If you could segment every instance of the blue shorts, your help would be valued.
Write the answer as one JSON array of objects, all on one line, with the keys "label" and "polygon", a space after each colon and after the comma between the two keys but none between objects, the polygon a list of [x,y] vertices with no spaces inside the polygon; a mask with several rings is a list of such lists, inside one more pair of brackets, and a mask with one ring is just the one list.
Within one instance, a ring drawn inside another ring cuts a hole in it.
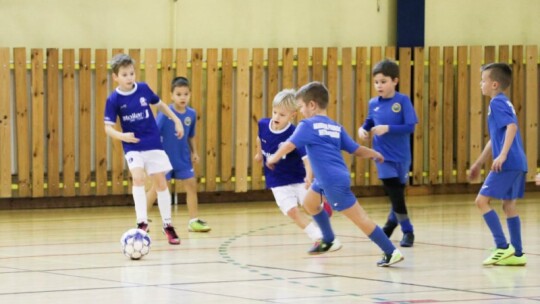
[{"label": "blue shorts", "polygon": [[399,162],[385,161],[381,163],[376,162],[377,170],[379,179],[395,178],[399,178],[400,182],[406,185],[409,177],[409,172],[410,162]]},{"label": "blue shorts", "polygon": [[188,169],[176,170],[169,171],[166,175],[166,178],[168,181],[174,178],[175,179],[183,180],[187,179],[192,178],[195,176],[193,167]]},{"label": "blue shorts", "polygon": [[347,185],[342,184],[340,185],[336,183],[331,185],[325,186],[324,187],[319,184],[316,179],[311,186],[311,189],[316,192],[325,196],[333,210],[340,211],[346,210],[351,207],[355,204],[357,200],[350,188],[350,183]]},{"label": "blue shorts", "polygon": [[506,171],[498,172],[490,171],[480,190],[479,194],[489,197],[505,200],[511,200],[519,198],[523,198],[526,176],[526,172],[520,171]]}]

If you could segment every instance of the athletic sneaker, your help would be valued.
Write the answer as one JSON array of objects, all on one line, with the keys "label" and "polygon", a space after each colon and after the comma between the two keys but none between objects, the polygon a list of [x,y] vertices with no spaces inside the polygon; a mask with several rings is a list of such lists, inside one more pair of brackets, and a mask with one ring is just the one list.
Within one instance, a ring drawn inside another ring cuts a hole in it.
[{"label": "athletic sneaker", "polygon": [[167,225],[163,227],[163,231],[166,236],[167,236],[169,244],[174,245],[179,245],[180,243],[180,239],[176,233],[174,228],[171,224],[167,224]]},{"label": "athletic sneaker", "polygon": [[382,229],[386,236],[390,238],[394,230],[398,225],[398,223],[396,222],[391,221],[387,221],[383,227]]},{"label": "athletic sneaker", "polygon": [[148,233],[149,231],[148,223],[144,222],[139,222],[141,223],[137,223],[137,228],[142,230]]},{"label": "athletic sneaker", "polygon": [[342,246],[342,245],[338,239],[334,239],[334,241],[329,243],[327,243],[322,240],[317,241],[313,246],[308,252],[311,255],[315,255],[320,254],[331,251],[335,251],[339,250]]},{"label": "athletic sneaker", "polygon": [[331,217],[333,213],[333,211],[331,206],[325,199],[322,204],[323,209],[327,212],[328,216]]},{"label": "athletic sneaker", "polygon": [[401,247],[412,247],[414,243],[414,238],[415,240],[414,234],[411,232],[407,232],[409,233],[404,233],[403,236],[402,240],[400,242]]},{"label": "athletic sneaker", "polygon": [[508,248],[505,249],[497,248],[493,250],[491,255],[483,261],[483,265],[492,265],[509,257],[514,255],[515,251],[514,247],[510,244],[509,243]]},{"label": "athletic sneaker", "polygon": [[520,257],[513,255],[505,259],[499,261],[494,264],[494,265],[499,266],[525,266],[527,262],[527,259],[525,255],[523,253]]},{"label": "athletic sneaker", "polygon": [[384,252],[381,260],[377,262],[377,266],[382,267],[387,267],[391,265],[399,262],[403,260],[404,260],[404,258],[401,252],[397,249],[395,249],[392,254],[385,254]]},{"label": "athletic sneaker", "polygon": [[211,229],[207,224],[206,222],[200,219],[196,219],[198,220],[191,221],[188,225],[188,231],[193,232],[207,232],[211,230]]}]

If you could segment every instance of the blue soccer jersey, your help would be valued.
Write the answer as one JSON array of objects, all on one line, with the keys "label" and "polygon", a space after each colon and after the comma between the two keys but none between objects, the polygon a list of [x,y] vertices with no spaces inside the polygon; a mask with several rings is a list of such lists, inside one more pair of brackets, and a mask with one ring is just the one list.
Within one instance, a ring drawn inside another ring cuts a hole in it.
[{"label": "blue soccer jersey", "polygon": [[[266,182],[266,187],[271,188],[299,183],[303,183],[306,173],[302,159],[306,154],[305,148],[298,148],[283,157],[275,166],[274,170],[271,170],[265,166],[264,171]],[[258,123],[258,136],[260,140],[263,157],[265,164],[267,159],[278,150],[280,145],[286,141],[292,135],[295,130],[295,126],[291,124],[281,130],[277,131],[271,130],[271,118],[263,118]]]},{"label": "blue soccer jersey", "polygon": [[135,83],[133,90],[129,92],[123,92],[117,89],[107,98],[104,116],[104,120],[105,124],[114,125],[119,116],[122,132],[133,132],[135,137],[141,140],[137,143],[132,143],[122,142],[124,153],[131,151],[144,151],[158,149],[163,149],[161,143],[157,126],[150,105],[159,103],[160,99],[148,86],[146,83]]},{"label": "blue soccer jersey", "polygon": [[[519,126],[514,108],[511,102],[504,94],[500,93],[491,100],[488,109],[488,126],[492,147],[492,152],[494,160],[500,155],[506,135],[507,125],[514,123]],[[508,153],[506,161],[502,164],[502,171],[528,171],[527,162],[519,129],[518,129]]]},{"label": "blue soccer jersey", "polygon": [[410,135],[414,130],[414,125],[418,123],[418,119],[413,106],[409,97],[396,91],[394,97],[385,99],[379,96],[371,99],[369,103],[368,115],[363,127],[366,131],[370,131],[373,126],[384,125],[389,125],[389,131],[382,135],[373,137],[373,149],[381,153],[384,157],[386,161],[398,162],[402,163],[411,161]]},{"label": "blue soccer jersey", "polygon": [[346,151],[351,154],[357,150],[359,146],[346,132],[342,126],[326,116],[316,116],[302,120],[293,134],[289,139],[297,148],[305,147],[312,168],[317,181],[323,188],[330,185],[350,185],[350,173],[344,161],[341,150]]},{"label": "blue soccer jersey", "polygon": [[173,105],[168,106],[175,115],[179,118],[183,125],[185,135],[179,139],[176,135],[175,123],[162,113],[159,113],[156,120],[162,141],[163,147],[169,158],[174,170],[187,170],[192,169],[191,152],[188,139],[195,137],[196,115],[196,111],[190,107],[186,107],[186,111],[182,113],[176,111]]}]

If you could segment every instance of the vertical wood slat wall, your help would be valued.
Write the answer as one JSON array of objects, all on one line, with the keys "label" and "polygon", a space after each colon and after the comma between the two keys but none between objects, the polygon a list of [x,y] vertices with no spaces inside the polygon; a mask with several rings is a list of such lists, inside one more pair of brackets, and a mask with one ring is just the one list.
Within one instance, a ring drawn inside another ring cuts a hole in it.
[{"label": "vertical wood slat wall", "polygon": [[[510,63],[514,72],[512,87],[506,91],[516,108],[529,165],[528,181],[535,177],[538,158],[538,69],[539,55],[537,46],[455,46],[422,48],[366,47],[348,48],[220,49],[144,49],[131,49],[127,52],[135,59],[138,80],[145,81],[166,101],[170,101],[170,83],[174,76],[186,76],[191,80],[192,106],[197,112],[197,147],[201,161],[196,167],[200,191],[244,191],[264,189],[262,165],[252,160],[257,146],[257,120],[270,114],[273,97],[282,88],[296,88],[312,80],[324,81],[330,92],[329,115],[343,124],[346,131],[356,138],[356,131],[366,118],[368,101],[375,94],[371,81],[372,65],[383,58],[398,59],[400,66],[399,91],[411,97],[419,118],[413,141],[413,164],[411,170],[411,184],[416,185],[466,183],[466,170],[479,154],[488,139],[486,124],[488,98],[481,96],[479,85],[481,64],[497,60]],[[0,151],[4,157],[0,158],[0,197],[85,196],[129,193],[131,188],[120,142],[107,139],[103,129],[103,110],[106,97],[115,87],[108,65],[113,55],[126,50],[53,49],[0,48]],[[346,156],[346,163],[351,168],[353,185],[379,185],[375,167],[370,161]]]}]

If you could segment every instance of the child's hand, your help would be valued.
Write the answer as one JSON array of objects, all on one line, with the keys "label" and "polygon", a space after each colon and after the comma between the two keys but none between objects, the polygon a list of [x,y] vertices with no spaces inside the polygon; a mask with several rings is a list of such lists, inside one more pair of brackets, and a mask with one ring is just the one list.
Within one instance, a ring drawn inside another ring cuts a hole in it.
[{"label": "child's hand", "polygon": [[178,139],[181,139],[184,135],[184,130],[183,126],[181,122],[178,123],[176,123],[175,125],[176,137],[177,135]]},{"label": "child's hand", "polygon": [[480,166],[475,163],[470,167],[468,175],[468,180],[471,181],[472,181],[478,178],[480,174]]},{"label": "child's hand", "polygon": [[277,157],[273,156],[269,158],[268,157],[266,164],[267,167],[272,170],[275,168],[275,164],[280,160],[275,158]]},{"label": "child's hand", "polygon": [[254,160],[259,163],[262,163],[263,159],[262,154],[258,153],[256,153],[254,157]]},{"label": "child's hand", "polygon": [[200,159],[199,155],[196,153],[192,153],[192,157],[191,158],[193,163],[199,163]]},{"label": "child's hand", "polygon": [[540,174],[537,174],[535,178],[535,181],[536,185],[540,185]]},{"label": "child's hand", "polygon": [[369,136],[369,134],[366,130],[361,127],[358,130],[358,135],[360,140],[362,141],[366,140]]},{"label": "child's hand", "polygon": [[379,136],[383,135],[389,131],[389,129],[388,125],[379,125],[372,128],[371,131],[374,135],[378,135]]},{"label": "child's hand", "polygon": [[133,132],[125,132],[127,133],[122,133],[122,135],[121,140],[125,142],[132,143],[137,143],[141,140],[137,138],[136,138]]},{"label": "child's hand", "polygon": [[494,159],[491,168],[491,170],[495,172],[499,172],[502,170],[502,166],[503,164],[506,160],[506,155],[502,154],[501,154],[496,158]]},{"label": "child's hand", "polygon": [[374,151],[375,154],[376,155],[371,158],[376,162],[380,163],[384,162],[384,158],[382,154],[376,151]]}]

